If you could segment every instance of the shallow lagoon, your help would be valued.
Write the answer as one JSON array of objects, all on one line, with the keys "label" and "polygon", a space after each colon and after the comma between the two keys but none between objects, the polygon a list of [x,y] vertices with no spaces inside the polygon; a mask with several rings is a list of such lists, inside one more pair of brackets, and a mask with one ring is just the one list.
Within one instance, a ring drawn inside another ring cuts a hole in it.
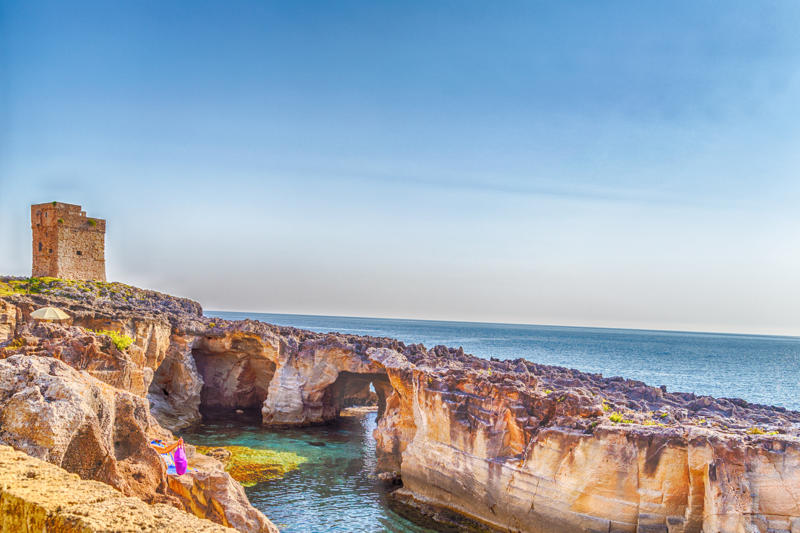
[{"label": "shallow lagoon", "polygon": [[376,412],[369,413],[343,417],[334,425],[294,429],[270,429],[259,426],[258,413],[239,415],[231,414],[228,420],[212,419],[182,434],[187,442],[197,445],[216,446],[235,445],[279,451],[293,452],[307,460],[281,478],[265,481],[245,489],[252,504],[267,515],[285,533],[314,532],[364,532],[429,533],[433,530],[418,526],[393,512],[386,504],[383,487],[375,476],[375,442],[372,435],[376,422]]}]

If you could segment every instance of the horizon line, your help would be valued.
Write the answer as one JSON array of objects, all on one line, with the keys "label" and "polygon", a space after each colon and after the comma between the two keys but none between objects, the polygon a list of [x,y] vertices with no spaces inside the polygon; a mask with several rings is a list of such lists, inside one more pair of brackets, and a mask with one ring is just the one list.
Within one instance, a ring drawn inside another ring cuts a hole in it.
[{"label": "horizon line", "polygon": [[391,317],[344,315],[336,315],[255,311],[240,311],[203,308],[203,315],[212,318],[205,313],[221,312],[226,313],[280,315],[289,316],[331,318],[360,319],[393,321],[398,320],[424,322],[451,323],[508,326],[522,326],[575,329],[598,329],[622,331],[634,331],[660,333],[721,335],[732,336],[765,337],[774,337],[794,339],[800,340],[800,335],[735,332],[671,329],[643,328],[611,326],[578,325],[556,324],[540,324],[521,322],[501,322],[466,320],[423,319],[422,318]]}]

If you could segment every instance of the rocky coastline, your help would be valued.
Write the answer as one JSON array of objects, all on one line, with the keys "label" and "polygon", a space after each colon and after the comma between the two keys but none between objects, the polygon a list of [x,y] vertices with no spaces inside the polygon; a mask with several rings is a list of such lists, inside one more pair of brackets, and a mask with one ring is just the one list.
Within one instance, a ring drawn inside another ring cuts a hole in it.
[{"label": "rocky coastline", "polygon": [[[391,494],[397,505],[456,529],[531,532],[627,531],[658,532],[800,532],[800,413],[743,401],[675,392],[633,381],[518,360],[483,360],[453,348],[406,345],[393,339],[316,333],[249,320],[230,321],[204,317],[197,302],[114,283],[41,280],[32,292],[19,278],[0,278],[0,442],[86,479],[99,481],[148,504],[172,506],[239,531],[277,531],[268,519],[250,505],[241,486],[227,474],[217,459],[189,450],[195,471],[179,478],[169,477],[146,442],[155,436],[165,437],[200,420],[204,410],[260,409],[263,426],[278,427],[327,423],[337,418],[346,406],[362,404],[373,386],[378,408],[377,444],[381,477],[399,488]],[[73,317],[71,326],[31,322],[29,313],[45,304],[63,308]],[[121,350],[109,336],[97,331],[114,331],[131,337],[133,344]]]}]

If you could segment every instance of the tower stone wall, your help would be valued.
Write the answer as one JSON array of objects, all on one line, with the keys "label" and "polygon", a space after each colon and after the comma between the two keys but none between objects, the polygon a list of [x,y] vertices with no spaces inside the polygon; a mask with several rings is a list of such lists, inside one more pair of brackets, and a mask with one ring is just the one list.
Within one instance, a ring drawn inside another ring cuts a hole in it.
[{"label": "tower stone wall", "polygon": [[106,280],[104,251],[106,220],[88,217],[79,205],[51,201],[51,203],[31,205],[31,215],[33,246],[32,276],[37,277],[45,276],[81,280]]}]

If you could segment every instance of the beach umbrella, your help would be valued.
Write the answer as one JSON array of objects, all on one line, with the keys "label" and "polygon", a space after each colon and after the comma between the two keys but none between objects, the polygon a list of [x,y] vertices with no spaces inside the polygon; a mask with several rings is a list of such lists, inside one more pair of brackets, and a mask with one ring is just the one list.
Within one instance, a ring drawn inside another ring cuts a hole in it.
[{"label": "beach umbrella", "polygon": [[48,306],[38,309],[31,313],[31,318],[38,320],[53,320],[55,321],[66,320],[70,318],[70,316],[62,310],[55,307]]}]

